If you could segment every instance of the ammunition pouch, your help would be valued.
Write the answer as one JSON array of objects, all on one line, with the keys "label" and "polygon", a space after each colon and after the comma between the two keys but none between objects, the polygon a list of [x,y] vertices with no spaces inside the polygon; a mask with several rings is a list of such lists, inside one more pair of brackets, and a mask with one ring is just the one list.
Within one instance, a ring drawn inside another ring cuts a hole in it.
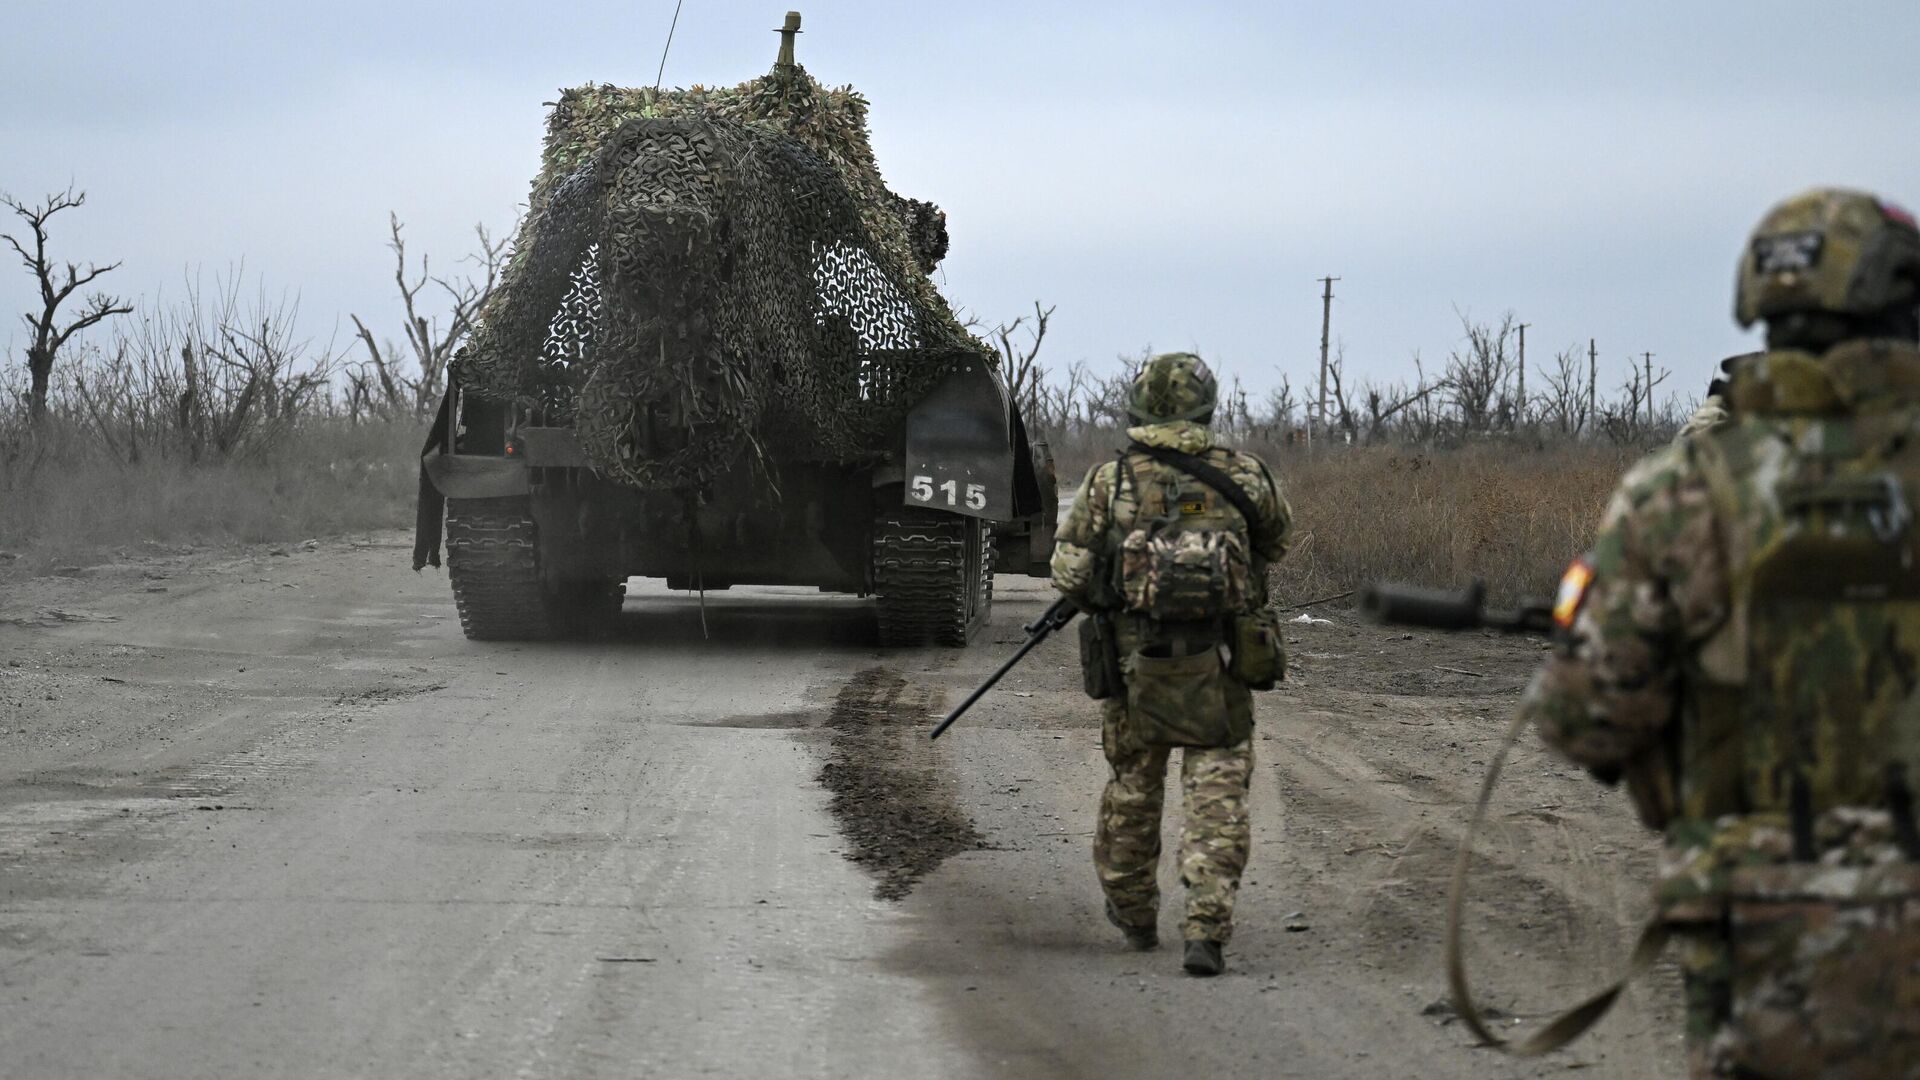
[{"label": "ammunition pouch", "polygon": [[1250,737],[1252,724],[1251,708],[1246,689],[1229,678],[1218,641],[1188,646],[1196,651],[1184,651],[1180,645],[1151,645],[1131,653],[1126,685],[1128,714],[1136,739],[1148,746],[1216,748],[1234,745]]},{"label": "ammunition pouch", "polygon": [[1271,690],[1285,677],[1286,659],[1284,637],[1277,614],[1267,608],[1261,608],[1232,618],[1230,628],[1228,675],[1251,690]]},{"label": "ammunition pouch", "polygon": [[1107,615],[1091,614],[1082,620],[1078,629],[1080,657],[1084,691],[1094,700],[1104,700],[1122,695],[1125,691],[1113,621]]}]

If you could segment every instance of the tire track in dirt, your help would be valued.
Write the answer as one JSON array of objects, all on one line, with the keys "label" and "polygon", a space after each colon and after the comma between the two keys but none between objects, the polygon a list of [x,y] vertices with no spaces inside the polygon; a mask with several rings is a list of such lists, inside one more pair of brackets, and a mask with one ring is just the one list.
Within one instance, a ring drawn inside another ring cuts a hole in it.
[{"label": "tire track in dirt", "polygon": [[875,896],[895,901],[906,896],[918,881],[952,855],[987,846],[971,819],[960,811],[951,782],[942,775],[925,734],[938,691],[909,683],[901,675],[879,666],[858,672],[837,694],[828,718],[828,758],[817,778],[832,795],[830,809],[851,846],[846,856],[878,877]]},{"label": "tire track in dirt", "polygon": [[[1293,815],[1294,860],[1334,908],[1329,932],[1349,934],[1380,967],[1402,978],[1426,979],[1439,969],[1443,907],[1476,784],[1500,736],[1479,710],[1458,700],[1361,696],[1325,692],[1319,709],[1303,710],[1275,750],[1274,777]],[[1508,1018],[1536,1018],[1593,988],[1616,970],[1622,947],[1644,915],[1650,844],[1620,812],[1625,809],[1585,784],[1568,789],[1562,766],[1530,741],[1516,749],[1475,852],[1468,880],[1466,946],[1484,1004],[1509,1005]],[[1677,992],[1670,960],[1646,980],[1615,1029],[1670,1025]],[[1447,1024],[1454,1014],[1440,1001],[1436,1014]],[[1417,738],[1402,738],[1398,729],[1409,722]]]}]

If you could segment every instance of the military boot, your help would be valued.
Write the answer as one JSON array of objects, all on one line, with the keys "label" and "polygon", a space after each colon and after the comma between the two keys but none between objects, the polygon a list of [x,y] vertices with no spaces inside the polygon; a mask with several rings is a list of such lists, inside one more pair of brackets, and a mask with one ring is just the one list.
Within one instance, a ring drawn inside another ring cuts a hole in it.
[{"label": "military boot", "polygon": [[1183,964],[1184,970],[1190,975],[1202,977],[1214,976],[1222,973],[1225,967],[1222,943],[1205,939],[1194,939],[1186,942]]},{"label": "military boot", "polygon": [[1108,920],[1123,932],[1129,946],[1137,951],[1147,951],[1157,948],[1158,942],[1157,928],[1155,924],[1136,925],[1125,922],[1110,899],[1105,904],[1105,913]]}]

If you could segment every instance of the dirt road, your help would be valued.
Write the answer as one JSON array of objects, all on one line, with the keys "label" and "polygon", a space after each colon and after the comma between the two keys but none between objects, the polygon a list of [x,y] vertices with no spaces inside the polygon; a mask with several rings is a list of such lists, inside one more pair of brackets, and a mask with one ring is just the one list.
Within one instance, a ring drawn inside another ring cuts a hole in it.
[{"label": "dirt road", "polygon": [[[482,645],[462,639],[443,577],[411,574],[398,535],[271,554],[139,556],[71,578],[0,580],[0,1074],[9,1077],[1163,1077],[1450,1077],[1679,1075],[1674,976],[1664,969],[1575,1050],[1527,1064],[1475,1049],[1441,1003],[1440,909],[1463,811],[1539,643],[1385,632],[1335,610],[1293,626],[1294,681],[1260,700],[1254,851],[1227,976],[1206,982],[1179,974],[1177,948],[1130,954],[1102,918],[1088,858],[1093,809],[1103,775],[1093,706],[1079,694],[1067,641],[1051,642],[946,740],[928,746],[923,729],[1001,656],[1046,598],[1038,583],[1002,577],[994,623],[974,649],[880,652],[861,602],[777,589],[709,594],[705,640],[696,601],[636,582],[616,636],[587,644]],[[1525,1018],[1564,1003],[1611,972],[1639,912],[1651,848],[1624,804],[1529,745],[1514,761],[1474,883],[1475,966],[1487,1001]]]}]

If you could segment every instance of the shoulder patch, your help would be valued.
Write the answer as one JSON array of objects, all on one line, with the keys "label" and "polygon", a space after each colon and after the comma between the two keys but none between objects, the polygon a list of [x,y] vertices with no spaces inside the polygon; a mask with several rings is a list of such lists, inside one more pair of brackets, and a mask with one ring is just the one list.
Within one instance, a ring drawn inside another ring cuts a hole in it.
[{"label": "shoulder patch", "polygon": [[1566,630],[1571,628],[1582,607],[1595,576],[1592,564],[1585,555],[1573,561],[1561,579],[1553,609],[1553,620],[1557,628]]}]

